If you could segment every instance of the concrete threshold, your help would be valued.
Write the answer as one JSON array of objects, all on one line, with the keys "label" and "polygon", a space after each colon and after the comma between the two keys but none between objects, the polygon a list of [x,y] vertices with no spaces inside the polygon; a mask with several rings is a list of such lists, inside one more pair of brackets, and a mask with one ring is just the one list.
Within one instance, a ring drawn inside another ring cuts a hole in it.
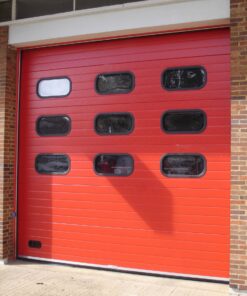
[{"label": "concrete threshold", "polygon": [[53,264],[18,260],[5,265],[0,265],[0,296],[80,296],[174,296],[221,296],[230,295],[229,286],[225,284],[178,279],[132,274],[117,272],[96,270],[77,267],[65,266]]}]

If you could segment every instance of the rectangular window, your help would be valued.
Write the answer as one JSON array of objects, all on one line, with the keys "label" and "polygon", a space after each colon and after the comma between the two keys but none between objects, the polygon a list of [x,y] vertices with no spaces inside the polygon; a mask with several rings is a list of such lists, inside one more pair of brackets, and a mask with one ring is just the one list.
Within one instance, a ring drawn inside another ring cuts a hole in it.
[{"label": "rectangular window", "polygon": [[84,9],[100,7],[114,5],[128,3],[144,1],[142,0],[76,0],[76,9]]},{"label": "rectangular window", "polygon": [[20,19],[33,17],[47,15],[66,12],[74,10],[73,9],[73,0],[17,0],[17,19]]},{"label": "rectangular window", "polygon": [[71,91],[72,84],[70,79],[66,77],[58,77],[54,78],[45,78],[38,81],[37,88],[37,93],[40,98],[45,98],[60,97],[64,97],[69,95]]},{"label": "rectangular window", "polygon": [[96,117],[95,122],[95,129],[98,134],[103,135],[124,135],[128,134],[133,130],[133,126],[134,120],[131,114],[127,113],[115,113],[110,114],[100,114]]},{"label": "rectangular window", "polygon": [[161,163],[161,168],[164,175],[168,177],[199,177],[203,175],[205,173],[206,169],[206,163],[205,159],[202,155],[196,154],[168,154],[163,157]]},{"label": "rectangular window", "polygon": [[205,86],[206,82],[206,71],[203,67],[199,67],[197,66],[195,67],[180,67],[176,68],[168,69],[163,73],[162,82],[164,88],[168,90],[190,90],[199,89]]},{"label": "rectangular window", "polygon": [[9,21],[11,20],[12,8],[12,1],[10,0],[0,0],[0,22]]},{"label": "rectangular window", "polygon": [[36,123],[36,127],[37,133],[41,136],[62,136],[66,135],[70,132],[71,128],[71,121],[70,117],[62,115],[60,115],[55,116],[45,116],[39,117]]},{"label": "rectangular window", "polygon": [[169,111],[165,112],[162,118],[162,127],[165,132],[170,133],[199,133],[203,131],[205,129],[206,125],[206,114],[201,110],[171,110],[173,111]]},{"label": "rectangular window", "polygon": [[104,95],[105,94],[124,94],[128,93],[132,91],[134,87],[134,76],[130,73],[124,72],[126,73],[113,73],[101,74],[97,76],[96,81],[96,91],[100,94]]},{"label": "rectangular window", "polygon": [[126,154],[100,154],[95,158],[94,167],[97,174],[104,176],[129,176],[133,171],[134,161],[132,157],[130,155]]},{"label": "rectangular window", "polygon": [[70,160],[68,156],[63,154],[39,154],[36,158],[35,162],[35,166],[36,170],[39,174],[46,174],[50,175],[51,174],[62,175],[67,174],[70,168]]}]

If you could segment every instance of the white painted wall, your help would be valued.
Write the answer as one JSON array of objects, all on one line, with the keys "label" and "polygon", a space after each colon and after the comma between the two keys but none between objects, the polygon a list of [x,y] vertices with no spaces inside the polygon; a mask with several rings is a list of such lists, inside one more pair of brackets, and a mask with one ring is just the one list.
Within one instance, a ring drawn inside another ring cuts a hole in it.
[{"label": "white painted wall", "polygon": [[148,1],[91,9],[29,19],[21,20],[10,22],[9,44],[19,47],[37,45],[43,45],[55,43],[116,37],[134,34],[155,33],[163,31],[168,31],[189,29],[207,26],[215,26],[228,25],[230,16],[230,0],[148,0]]}]

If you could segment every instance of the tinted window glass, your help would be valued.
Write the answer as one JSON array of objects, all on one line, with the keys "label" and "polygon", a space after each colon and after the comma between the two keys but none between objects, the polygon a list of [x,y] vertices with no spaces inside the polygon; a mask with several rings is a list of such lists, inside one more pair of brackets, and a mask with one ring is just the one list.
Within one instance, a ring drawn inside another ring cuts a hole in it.
[{"label": "tinted window glass", "polygon": [[55,78],[41,79],[38,83],[37,92],[39,96],[39,97],[44,98],[57,97],[61,97],[68,96],[71,90],[71,82],[68,78],[62,77],[60,78]]},{"label": "tinted window glass", "polygon": [[127,176],[131,174],[133,170],[133,167],[134,163],[133,158],[129,155],[123,155],[111,154],[113,155],[105,154],[101,154],[96,157],[95,162],[95,170],[98,174],[102,175],[119,176]]},{"label": "tinted window glass", "polygon": [[200,67],[185,67],[187,68],[180,67],[182,68],[178,68],[170,69],[166,70],[163,75],[163,86],[168,90],[175,90],[192,89],[196,89],[201,88],[205,85],[206,81],[206,72],[204,68]]},{"label": "tinted window glass", "polygon": [[67,155],[55,154],[41,154],[36,157],[35,166],[37,172],[41,174],[65,174],[69,171],[70,165],[70,161]]},{"label": "tinted window glass", "polygon": [[165,175],[169,177],[196,177],[200,176],[204,173],[205,169],[205,160],[203,156],[202,155],[194,154],[196,155],[190,154],[171,154],[163,157],[162,162],[162,170]]},{"label": "tinted window glass", "polygon": [[144,0],[77,0],[76,3],[76,9],[83,9],[99,7],[112,5],[121,4],[132,2],[137,2],[142,1]]},{"label": "tinted window glass", "polygon": [[74,10],[73,9],[73,0],[17,0],[17,19],[39,16],[52,14],[65,12]]},{"label": "tinted window glass", "polygon": [[46,116],[38,118],[36,126],[37,132],[40,136],[47,136],[58,135],[56,136],[62,135],[60,136],[65,135],[69,133],[71,128],[71,121],[69,117],[67,116]]},{"label": "tinted window glass", "polygon": [[11,20],[11,13],[12,5],[12,1],[8,0],[4,1],[0,1],[0,22],[8,21]]},{"label": "tinted window glass", "polygon": [[162,118],[162,126],[164,130],[165,131],[171,133],[198,133],[202,131],[205,127],[206,125],[206,116],[204,112],[200,110],[191,110],[185,111],[187,110],[183,110],[179,111],[169,111],[164,114]]},{"label": "tinted window glass", "polygon": [[134,82],[133,75],[130,73],[115,73],[109,74],[111,73],[107,74],[101,74],[97,76],[96,81],[96,91],[100,94],[119,94],[128,93],[132,90],[134,86]]},{"label": "tinted window glass", "polygon": [[95,122],[95,128],[97,133],[102,135],[127,134],[131,132],[133,128],[133,118],[131,115],[126,113],[121,113],[123,114],[102,114],[97,116]]}]

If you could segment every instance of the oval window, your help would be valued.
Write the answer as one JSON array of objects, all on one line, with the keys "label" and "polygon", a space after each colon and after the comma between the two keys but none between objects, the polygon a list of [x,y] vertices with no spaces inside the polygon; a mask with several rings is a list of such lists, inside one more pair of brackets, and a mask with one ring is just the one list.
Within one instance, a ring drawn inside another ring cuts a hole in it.
[{"label": "oval window", "polygon": [[206,82],[206,70],[202,67],[183,67],[179,68],[176,68],[168,69],[164,72],[162,80],[162,83],[165,89],[170,90],[188,90],[199,89],[205,86]]},{"label": "oval window", "polygon": [[94,166],[96,173],[100,175],[111,176],[129,176],[133,171],[134,161],[132,157],[130,155],[126,154],[99,154],[95,159]]},{"label": "oval window", "polygon": [[127,73],[117,73],[99,74],[96,79],[96,91],[100,94],[123,94],[128,93],[132,91],[134,87],[134,77],[131,73],[125,72]]},{"label": "oval window", "polygon": [[120,135],[129,134],[133,129],[134,120],[131,114],[127,113],[116,113],[114,114],[101,114],[96,117],[95,122],[95,129],[98,134],[103,135]]},{"label": "oval window", "polygon": [[35,163],[35,167],[37,172],[41,174],[55,174],[59,175],[60,174],[62,175],[68,173],[68,172],[70,168],[70,161],[68,156],[63,154],[39,154],[36,158]]},{"label": "oval window", "polygon": [[37,121],[36,126],[37,133],[41,136],[62,136],[66,135],[70,132],[71,128],[71,121],[70,117],[63,115],[59,115],[55,116],[45,116],[39,117]]},{"label": "oval window", "polygon": [[206,169],[206,163],[205,159],[202,155],[196,154],[169,154],[165,156],[164,156],[161,163],[161,168],[163,173],[168,177],[199,177],[203,175],[205,173]]},{"label": "oval window", "polygon": [[206,115],[203,111],[199,110],[171,110],[173,111],[169,111],[165,112],[162,118],[162,127],[165,132],[170,133],[199,133],[203,131],[205,129],[206,125]]},{"label": "oval window", "polygon": [[60,97],[64,97],[69,95],[71,91],[71,84],[72,84],[70,79],[66,77],[62,77],[60,78],[46,78],[39,80],[37,87],[37,93],[40,98],[45,98]]}]

